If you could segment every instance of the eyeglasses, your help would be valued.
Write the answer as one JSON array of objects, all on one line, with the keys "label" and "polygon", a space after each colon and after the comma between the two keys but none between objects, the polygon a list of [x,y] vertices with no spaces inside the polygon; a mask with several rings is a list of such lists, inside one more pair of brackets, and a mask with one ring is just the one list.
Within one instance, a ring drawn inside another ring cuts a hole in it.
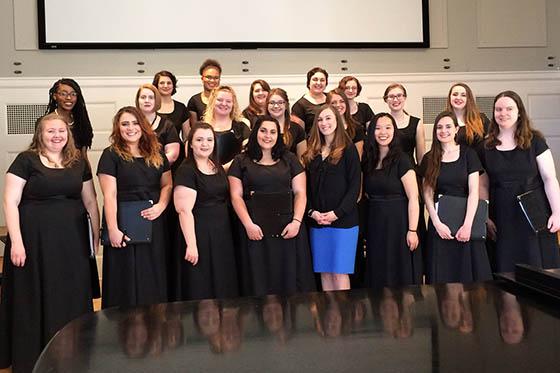
[{"label": "eyeglasses", "polygon": [[283,106],[285,103],[285,101],[269,101],[268,105],[271,106]]},{"label": "eyeglasses", "polygon": [[216,81],[220,80],[220,76],[216,76],[207,75],[203,76],[206,80],[209,80]]},{"label": "eyeglasses", "polygon": [[72,97],[70,98],[75,98],[79,95],[75,92],[74,91],[69,93],[64,91],[61,91],[56,93],[57,95],[63,98]]},{"label": "eyeglasses", "polygon": [[400,100],[404,97],[406,96],[403,94],[397,94],[395,95],[389,95],[385,97],[389,100]]}]

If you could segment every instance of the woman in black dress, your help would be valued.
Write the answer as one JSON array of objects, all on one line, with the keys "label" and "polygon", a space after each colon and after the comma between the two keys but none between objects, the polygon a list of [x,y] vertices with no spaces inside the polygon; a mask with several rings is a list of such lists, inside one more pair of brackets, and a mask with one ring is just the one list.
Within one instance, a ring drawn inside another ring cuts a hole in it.
[{"label": "woman in black dress", "polygon": [[278,121],[280,125],[281,133],[286,149],[297,155],[297,159],[301,160],[303,155],[307,148],[307,143],[304,129],[296,123],[291,121],[289,107],[289,100],[286,90],[279,88],[275,88],[270,91],[266,103],[267,109],[267,113]]},{"label": "woman in black dress", "polygon": [[311,222],[310,237],[315,272],[320,273],[323,290],[342,290],[350,288],[349,274],[354,272],[356,248],[358,239],[358,215],[357,202],[360,189],[360,181],[361,175],[359,155],[346,132],[340,115],[334,107],[325,104],[318,111],[309,139],[308,148],[303,158],[308,174],[309,217]]},{"label": "woman in black dress", "polygon": [[362,86],[357,78],[353,76],[344,76],[339,83],[338,88],[342,89],[348,98],[349,104],[349,111],[355,121],[360,124],[365,132],[367,132],[368,127],[374,116],[374,112],[368,104],[364,102],[358,102],[355,100],[360,94],[362,90]]},{"label": "woman in black dress", "polygon": [[[184,104],[176,100],[172,99],[172,97],[177,91],[177,79],[173,73],[163,70],[155,74],[152,84],[155,86],[160,94],[161,100],[161,106],[156,113],[163,118],[171,121],[180,137],[184,141],[187,136],[189,128],[189,112]],[[181,162],[184,157],[181,157],[176,161]]]},{"label": "woman in black dress", "polygon": [[189,123],[195,123],[203,118],[212,90],[220,86],[220,82],[222,70],[220,63],[213,59],[206,59],[199,68],[199,71],[203,85],[203,91],[191,97],[186,105],[190,115]]},{"label": "woman in black dress", "polygon": [[252,128],[258,116],[266,114],[267,109],[266,102],[271,89],[269,84],[266,81],[259,79],[252,82],[250,87],[249,98],[249,104],[242,112],[243,117],[249,121],[250,128]]},{"label": "woman in black dress", "polygon": [[236,157],[229,171],[229,179],[232,204],[244,230],[241,246],[241,250],[245,258],[241,266],[243,270],[242,276],[248,276],[249,294],[257,295],[272,294],[292,294],[296,292],[313,290],[314,286],[308,242],[303,220],[306,204],[306,177],[303,167],[294,154],[286,150],[281,136],[279,123],[271,116],[261,116],[256,122],[249,139],[246,152]]},{"label": "woman in black dress", "polygon": [[326,70],[320,67],[315,67],[307,72],[307,84],[308,92],[298,100],[296,102],[292,107],[292,120],[303,127],[308,135],[314,122],[316,112],[326,101],[326,96],[324,92],[328,84],[328,74]]},{"label": "woman in black dress", "polygon": [[472,147],[473,149],[478,150],[480,144],[484,139],[488,131],[489,121],[485,115],[479,111],[473,92],[467,84],[463,83],[454,83],[451,87],[448,93],[446,105],[446,111],[452,111],[457,118],[460,127],[459,128],[457,142],[461,145],[467,145]]},{"label": "woman in black dress", "polygon": [[[4,209],[9,238],[6,244],[0,310],[0,369],[12,366],[13,372],[30,372],[41,351],[58,330],[71,320],[92,310],[90,278],[89,256],[96,253],[99,240],[99,216],[91,172],[89,166],[75,145],[68,125],[62,116],[52,113],[39,119],[32,142],[28,150],[19,154],[6,173],[4,197]],[[88,232],[87,212],[91,216],[92,240],[91,245]]]},{"label": "woman in black dress", "polygon": [[[496,272],[513,272],[515,264],[522,263],[544,268],[558,268],[560,264],[559,248],[556,234],[560,229],[560,191],[552,155],[542,134],[533,129],[522,101],[518,94],[512,91],[506,91],[497,95],[494,101],[494,115],[482,154],[482,160],[489,179],[482,177],[481,195],[485,198],[489,194],[490,200],[489,219],[487,224],[489,236],[496,241],[495,268]],[[531,228],[517,201],[517,196],[531,190],[542,197],[543,203],[540,209],[551,211],[546,228],[536,234]]]},{"label": "woman in black dress", "polygon": [[[456,117],[452,112],[442,112],[435,119],[432,148],[423,159],[420,169],[423,180],[423,191],[427,209],[430,217],[427,242],[429,256],[427,266],[427,283],[439,283],[460,282],[465,283],[485,281],[492,278],[484,240],[471,240],[471,230],[479,199],[479,173],[482,169],[480,161],[475,151],[470,147],[457,144],[456,137],[459,127]],[[435,204],[439,195],[446,195],[467,198],[467,206],[463,223],[454,236],[448,226],[440,220]]]},{"label": "woman in black dress", "polygon": [[183,236],[178,245],[181,253],[185,250],[181,273],[181,300],[220,298],[232,298],[238,296],[236,265],[230,217],[228,211],[229,190],[227,177],[221,165],[217,162],[215,144],[215,134],[210,124],[199,122],[192,126],[187,141],[187,157],[175,175],[174,199]]},{"label": "woman in black dress", "polygon": [[339,88],[336,88],[328,93],[326,103],[336,108],[342,119],[344,127],[348,135],[356,147],[361,160],[363,152],[365,136],[365,133],[362,127],[353,118],[350,114],[349,107],[350,105],[344,91]]},{"label": "woman in black dress", "polygon": [[251,131],[247,125],[242,122],[242,118],[239,112],[239,107],[237,97],[233,88],[226,86],[220,86],[212,91],[208,103],[204,116],[204,122],[209,123],[213,128],[216,134],[216,144],[218,161],[227,171],[234,157],[241,152],[243,146]]},{"label": "woman in black dress", "polygon": [[93,129],[90,121],[85,102],[80,86],[74,79],[64,78],[57,81],[49,90],[49,102],[47,107],[46,114],[55,113],[62,116],[69,125],[71,131],[73,136],[75,145],[83,154],[87,161],[87,149],[91,147],[93,136]]},{"label": "woman in black dress", "polygon": [[161,97],[156,87],[151,84],[143,84],[137,91],[135,99],[135,105],[144,115],[147,121],[151,124],[151,128],[155,131],[158,140],[162,146],[169,164],[172,166],[179,156],[181,144],[177,131],[173,123],[157,114],[161,106]]},{"label": "woman in black dress", "polygon": [[380,113],[374,117],[369,131],[364,165],[363,188],[368,207],[367,220],[367,237],[366,241],[367,253],[366,282],[368,287],[401,286],[421,283],[422,266],[420,253],[418,247],[419,242],[417,230],[419,211],[417,178],[412,165],[407,155],[401,151],[398,141],[398,132],[394,118],[389,113]]},{"label": "woman in black dress", "polygon": [[[167,232],[164,219],[161,215],[169,203],[172,186],[171,174],[168,162],[154,132],[150,129],[150,125],[138,109],[129,106],[121,108],[113,118],[113,128],[110,138],[111,146],[103,150],[99,163],[97,172],[103,194],[104,212],[110,245],[104,245],[103,258],[103,290],[102,307],[121,306],[130,306],[163,302],[167,301],[165,250]],[[152,238],[150,243],[127,244],[128,238],[118,226],[117,217],[118,203],[129,201],[146,201],[153,200],[153,206],[140,212],[142,217],[152,222]]]}]

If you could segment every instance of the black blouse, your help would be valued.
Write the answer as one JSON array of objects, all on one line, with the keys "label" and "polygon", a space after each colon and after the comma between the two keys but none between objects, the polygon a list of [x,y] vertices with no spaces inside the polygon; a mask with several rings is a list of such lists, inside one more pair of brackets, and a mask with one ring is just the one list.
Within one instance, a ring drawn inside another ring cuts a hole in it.
[{"label": "black blouse", "polygon": [[187,104],[187,111],[196,113],[197,117],[198,120],[202,120],[203,118],[204,113],[206,109],[206,105],[202,100],[202,92],[192,96],[189,100]]}]

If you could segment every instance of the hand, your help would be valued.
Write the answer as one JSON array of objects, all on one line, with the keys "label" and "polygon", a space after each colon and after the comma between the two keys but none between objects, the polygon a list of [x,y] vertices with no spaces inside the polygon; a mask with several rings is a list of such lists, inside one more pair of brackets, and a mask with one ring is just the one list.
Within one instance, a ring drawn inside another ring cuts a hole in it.
[{"label": "hand", "polygon": [[281,236],[285,239],[290,239],[296,236],[299,232],[299,231],[301,224],[299,221],[293,220],[288,224],[287,224],[283,231],[282,230]]},{"label": "hand", "polygon": [[338,219],[338,218],[334,212],[333,211],[329,211],[321,214],[322,215],[322,219],[325,223],[324,224],[330,225],[330,224]]},{"label": "hand", "polygon": [[147,209],[141,211],[141,216],[146,219],[152,221],[158,218],[165,209],[161,204],[157,203],[151,207]]},{"label": "hand", "polygon": [[250,240],[261,240],[264,236],[260,227],[257,225],[251,222],[246,226],[245,227],[247,235]]},{"label": "hand", "polygon": [[109,239],[112,247],[118,248],[125,247],[126,247],[126,242],[130,241],[130,238],[124,234],[121,230],[117,229],[113,230],[109,229]]},{"label": "hand", "polygon": [[472,229],[472,227],[467,225],[463,224],[459,229],[456,234],[456,239],[461,242],[467,242],[470,240]]},{"label": "hand", "polygon": [[454,239],[448,226],[441,222],[437,222],[439,223],[434,224],[436,231],[441,238],[445,240],[449,240]]},{"label": "hand", "polygon": [[198,263],[198,260],[199,256],[197,246],[193,245],[187,246],[186,253],[184,259],[189,262],[194,266]]},{"label": "hand", "polygon": [[323,221],[323,214],[318,212],[319,211],[314,210],[310,216],[313,219],[319,224],[321,225],[324,224]]},{"label": "hand", "polygon": [[560,229],[560,214],[554,214],[554,213],[549,217],[547,227],[551,233],[555,233],[559,231]]},{"label": "hand", "polygon": [[497,237],[497,228],[494,222],[489,218],[488,218],[486,222],[488,238],[492,240],[492,241],[496,241]]},{"label": "hand", "polygon": [[26,257],[26,252],[24,247],[22,243],[21,245],[12,245],[11,250],[11,260],[13,265],[17,267],[22,267],[25,265]]},{"label": "hand", "polygon": [[415,250],[418,246],[419,242],[419,238],[418,237],[417,232],[408,231],[406,237],[407,244],[411,252]]}]

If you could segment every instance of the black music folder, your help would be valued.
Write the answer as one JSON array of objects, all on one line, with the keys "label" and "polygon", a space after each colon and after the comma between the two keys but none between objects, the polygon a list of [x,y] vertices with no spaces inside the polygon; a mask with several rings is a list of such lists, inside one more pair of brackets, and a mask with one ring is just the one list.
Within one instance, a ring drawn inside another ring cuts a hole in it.
[{"label": "black music folder", "polygon": [[538,233],[547,229],[548,220],[551,215],[551,210],[546,196],[544,191],[541,188],[532,190],[519,195],[517,197],[518,202],[532,230],[536,233]]},{"label": "black music folder", "polygon": [[259,226],[263,232],[263,235],[270,237],[280,237],[283,230],[292,220],[293,214],[292,192],[277,192],[269,193],[256,191],[251,193],[248,203],[249,213],[253,222]]},{"label": "black music folder", "polygon": [[[440,195],[437,205],[437,213],[441,221],[449,227],[452,234],[454,236],[463,224],[465,217],[467,205],[467,198],[447,195]],[[484,200],[479,200],[477,210],[474,217],[471,232],[471,240],[484,240],[486,237],[486,221],[488,217],[488,201]]]},{"label": "black music folder", "polygon": [[[140,214],[142,210],[152,207],[153,203],[151,200],[145,200],[141,201],[126,201],[118,203],[117,216],[117,221],[119,229],[131,239],[125,243],[129,244],[150,243],[152,239],[152,221],[143,218]],[[101,240],[103,245],[110,245],[110,241],[108,235],[108,231],[106,226],[105,215],[103,218]]]}]

